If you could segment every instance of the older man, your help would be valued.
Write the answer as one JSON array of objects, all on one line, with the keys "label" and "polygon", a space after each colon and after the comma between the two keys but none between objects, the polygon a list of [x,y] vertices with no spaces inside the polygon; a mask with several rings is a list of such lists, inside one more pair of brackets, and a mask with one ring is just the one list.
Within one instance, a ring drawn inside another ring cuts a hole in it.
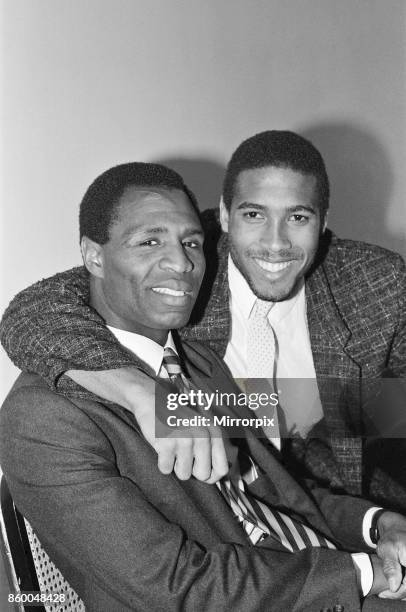
[{"label": "older man", "polygon": [[[366,595],[364,610],[404,609],[401,601],[380,602],[373,594],[396,599],[406,596],[406,587],[401,584],[401,565],[406,563],[406,519],[396,513],[379,510],[360,498],[334,495],[315,486],[307,493],[292,478],[271,451],[249,430],[228,449],[233,466],[215,487],[192,479],[186,482],[164,475],[157,469],[155,453],[142,435],[134,417],[117,405],[106,406],[100,401],[80,400],[53,393],[37,376],[22,374],[0,412],[1,463],[16,503],[33,527],[48,552],[91,611],[119,610],[315,610],[336,607],[356,612]],[[204,270],[203,235],[193,196],[176,173],[159,165],[134,163],[118,166],[103,173],[89,188],[80,206],[81,251],[89,278],[89,304],[104,321],[131,361],[141,360],[148,378],[169,377],[184,389],[211,389],[212,381],[230,396],[238,392],[225,365],[212,351],[196,342],[180,344],[169,329],[185,326],[197,296]],[[213,410],[236,416],[234,408],[217,406]],[[379,557],[373,553],[377,540]],[[343,550],[362,551],[351,555]]]},{"label": "older man", "polygon": [[[268,377],[278,385],[294,378],[281,402],[282,433],[289,438],[281,447],[300,472],[310,473],[330,486],[356,494],[362,493],[406,508],[405,483],[397,484],[402,462],[390,456],[382,467],[374,465],[382,454],[364,449],[359,434],[364,432],[361,383],[378,379],[386,372],[404,379],[406,372],[406,274],[402,257],[378,247],[337,238],[326,229],[329,194],[328,176],[320,154],[308,140],[290,132],[269,131],[251,137],[238,147],[227,166],[220,212],[221,236],[214,211],[204,212],[207,239],[208,273],[191,322],[181,332],[184,339],[200,339],[224,358],[235,378]],[[145,410],[137,416],[147,436],[152,405],[152,389],[148,379],[138,372],[103,323],[89,310],[87,302],[87,277],[79,269],[44,281],[17,295],[3,318],[1,336],[4,347],[18,367],[39,373],[54,388],[63,391],[73,387],[69,376],[95,393],[134,410],[133,393],[143,393]],[[210,475],[208,458],[201,460],[202,445],[191,446],[188,454],[158,443],[159,464],[164,473],[174,469],[181,479],[191,474],[204,479]],[[218,446],[213,454],[212,481],[222,475],[223,457]],[[257,326],[257,298],[269,305]],[[302,397],[298,391],[303,380],[309,381]],[[397,444],[391,444],[388,452],[393,453]]]}]

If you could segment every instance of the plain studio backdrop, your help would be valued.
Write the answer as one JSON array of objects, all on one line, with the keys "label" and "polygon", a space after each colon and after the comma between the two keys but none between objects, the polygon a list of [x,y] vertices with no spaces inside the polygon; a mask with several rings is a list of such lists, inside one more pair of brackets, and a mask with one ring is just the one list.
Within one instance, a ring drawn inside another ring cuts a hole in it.
[{"label": "plain studio backdrop", "polygon": [[[40,278],[80,263],[77,228],[78,204],[89,183],[104,169],[125,161],[162,161],[180,171],[197,195],[203,208],[217,205],[226,161],[242,139],[266,129],[292,129],[310,138],[321,151],[327,163],[332,192],[329,226],[341,236],[372,242],[406,254],[405,173],[406,133],[405,89],[406,3],[400,0],[5,0],[1,4],[1,156],[2,183],[0,308],[2,312],[16,292]],[[4,397],[17,373],[2,350],[0,400]]]}]

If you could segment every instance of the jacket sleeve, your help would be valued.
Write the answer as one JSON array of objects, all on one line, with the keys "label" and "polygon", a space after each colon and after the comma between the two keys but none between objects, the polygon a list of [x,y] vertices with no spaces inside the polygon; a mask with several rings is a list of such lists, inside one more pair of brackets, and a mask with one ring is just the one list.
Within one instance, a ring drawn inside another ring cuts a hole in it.
[{"label": "jacket sleeve", "polygon": [[[341,603],[347,609],[356,612],[360,607],[352,560],[348,553],[323,549],[309,549],[294,554],[266,548],[221,541],[217,536],[206,546],[188,536],[182,525],[171,521],[165,514],[165,498],[160,505],[150,503],[145,487],[134,477],[122,477],[115,461],[114,449],[99,425],[81,409],[65,398],[41,389],[34,394],[19,390],[10,396],[0,414],[0,444],[1,462],[13,495],[20,509],[31,523],[51,556],[86,603],[92,603],[92,586],[107,593],[116,604],[115,609],[168,611],[193,610],[232,611],[286,610],[308,612]],[[154,478],[155,460],[151,464],[151,486],[156,486]],[[42,404],[41,409],[32,410],[32,402]]]},{"label": "jacket sleeve", "polygon": [[93,308],[89,307],[89,274],[83,266],[53,276],[36,283],[19,293],[12,301],[5,312],[0,325],[0,341],[11,359],[21,370],[34,372],[43,378],[52,389],[79,397],[90,397],[64,373],[68,370],[105,370],[129,366],[144,367],[134,357],[121,346],[105,325],[104,321]]}]

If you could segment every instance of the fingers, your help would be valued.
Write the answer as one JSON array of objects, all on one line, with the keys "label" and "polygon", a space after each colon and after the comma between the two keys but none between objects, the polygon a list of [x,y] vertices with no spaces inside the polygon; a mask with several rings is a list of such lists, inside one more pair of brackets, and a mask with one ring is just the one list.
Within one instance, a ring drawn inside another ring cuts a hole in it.
[{"label": "fingers", "polygon": [[378,554],[382,561],[382,570],[388,582],[390,591],[394,593],[398,591],[402,583],[402,579],[403,575],[402,571],[402,567],[399,561],[398,552],[395,546],[383,545],[385,546],[378,546]]},{"label": "fingers", "polygon": [[166,438],[164,439],[160,439],[155,445],[155,449],[158,454],[158,469],[164,474],[170,474],[173,470],[176,458],[176,446],[173,439]]},{"label": "fingers", "polygon": [[385,558],[383,561],[383,572],[388,581],[389,587],[392,592],[396,592],[402,584],[402,570],[400,565],[397,561],[392,558]]},{"label": "fingers", "polygon": [[213,460],[212,445],[212,440],[208,431],[206,431],[207,436],[200,438],[194,438],[193,457],[193,468],[192,473],[195,478],[204,482],[208,482],[212,473],[212,464]]},{"label": "fingers", "polygon": [[[403,542],[398,544],[398,557],[399,561],[403,567],[406,567],[406,546]],[[406,575],[403,579],[403,583],[405,583],[406,585]]]},{"label": "fingers", "polygon": [[191,477],[194,463],[193,443],[193,439],[184,437],[180,438],[170,436],[168,438],[156,440],[155,449],[158,454],[158,469],[164,474],[169,474],[173,471],[180,480],[186,480]]},{"label": "fingers", "polygon": [[174,468],[174,472],[180,480],[187,480],[191,477],[193,469],[193,439],[189,438],[180,438],[177,445],[176,458]]},{"label": "fingers", "polygon": [[228,473],[229,469],[229,465],[226,453],[223,439],[219,436],[217,431],[217,436],[211,436],[211,472],[208,479],[206,480],[207,484],[214,484],[222,478]]},{"label": "fingers", "polygon": [[154,446],[158,456],[158,469],[164,474],[169,474],[173,471],[180,480],[188,480],[193,474],[195,478],[208,484],[213,484],[228,474],[229,466],[223,440],[219,435],[219,429],[214,437],[210,435],[209,429],[203,428],[195,429],[193,437],[176,437],[175,434],[163,439],[157,439]]},{"label": "fingers", "polygon": [[404,600],[406,597],[406,586],[402,585],[400,589],[398,591],[394,592],[390,590],[386,590],[379,593],[378,597],[382,598],[383,599],[389,599]]}]

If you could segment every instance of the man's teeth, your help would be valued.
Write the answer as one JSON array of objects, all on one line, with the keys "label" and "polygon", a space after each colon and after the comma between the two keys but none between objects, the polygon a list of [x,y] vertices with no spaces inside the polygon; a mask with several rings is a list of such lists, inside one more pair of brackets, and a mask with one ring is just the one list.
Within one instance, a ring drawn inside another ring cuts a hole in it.
[{"label": "man's teeth", "polygon": [[286,268],[292,263],[292,260],[283,262],[273,263],[266,261],[257,258],[256,261],[259,266],[266,271],[273,272],[278,272],[285,269]]},{"label": "man's teeth", "polygon": [[179,290],[174,290],[169,288],[161,287],[158,287],[151,289],[155,292],[162,294],[164,294],[177,297],[181,297],[186,296],[187,292]]}]

